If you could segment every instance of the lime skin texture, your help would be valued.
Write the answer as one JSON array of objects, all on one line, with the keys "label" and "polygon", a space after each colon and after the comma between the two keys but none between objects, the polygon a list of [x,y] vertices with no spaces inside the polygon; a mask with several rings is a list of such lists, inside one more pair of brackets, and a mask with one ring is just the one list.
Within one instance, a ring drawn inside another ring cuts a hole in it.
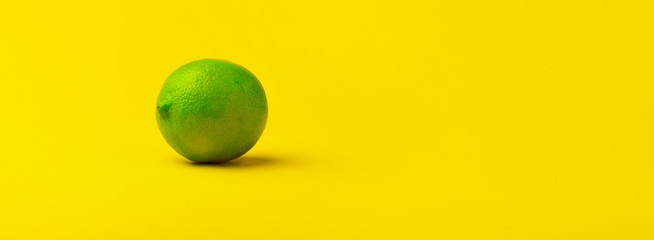
[{"label": "lime skin texture", "polygon": [[245,68],[229,61],[212,59],[204,59],[191,62],[180,67],[169,76],[162,87],[156,103],[156,119],[159,129],[166,141],[176,152],[190,160],[197,162],[225,162],[239,157],[244,154],[254,146],[260,137],[266,125],[268,113],[267,101],[263,87],[257,78]]}]

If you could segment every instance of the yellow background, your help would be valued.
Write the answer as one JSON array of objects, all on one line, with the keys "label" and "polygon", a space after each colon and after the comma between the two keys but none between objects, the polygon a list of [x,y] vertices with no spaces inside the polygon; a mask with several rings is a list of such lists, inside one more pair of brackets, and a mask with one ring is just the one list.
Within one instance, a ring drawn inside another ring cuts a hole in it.
[{"label": "yellow background", "polygon": [[[650,1],[323,1],[263,1],[180,1],[11,1],[0,8],[1,85],[0,90],[0,239],[654,239],[654,140],[653,7]],[[159,134],[154,116],[156,96],[166,76],[184,63],[203,58],[229,59],[250,69],[263,82],[269,101],[270,114],[267,129],[257,145],[245,157],[224,165],[194,165],[174,152]]]}]

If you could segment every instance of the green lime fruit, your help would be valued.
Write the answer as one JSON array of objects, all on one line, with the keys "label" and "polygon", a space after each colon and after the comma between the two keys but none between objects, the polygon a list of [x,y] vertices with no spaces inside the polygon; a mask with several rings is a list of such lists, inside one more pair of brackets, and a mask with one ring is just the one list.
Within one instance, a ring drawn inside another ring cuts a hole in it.
[{"label": "green lime fruit", "polygon": [[245,153],[253,147],[260,137],[265,127],[268,114],[267,101],[262,85],[254,75],[242,66],[223,60],[205,59],[189,63],[178,68],[167,78],[158,96],[156,118],[159,129],[166,141],[176,152],[193,161],[200,162],[224,162],[237,158]]}]

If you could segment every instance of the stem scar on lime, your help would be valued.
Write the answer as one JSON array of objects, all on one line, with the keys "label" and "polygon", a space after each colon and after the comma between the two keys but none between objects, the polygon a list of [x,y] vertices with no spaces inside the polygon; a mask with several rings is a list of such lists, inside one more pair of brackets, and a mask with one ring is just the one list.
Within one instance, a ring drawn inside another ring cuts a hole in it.
[{"label": "stem scar on lime", "polygon": [[164,118],[166,118],[168,116],[169,110],[171,104],[167,103],[165,103],[163,104],[157,105],[157,112]]}]

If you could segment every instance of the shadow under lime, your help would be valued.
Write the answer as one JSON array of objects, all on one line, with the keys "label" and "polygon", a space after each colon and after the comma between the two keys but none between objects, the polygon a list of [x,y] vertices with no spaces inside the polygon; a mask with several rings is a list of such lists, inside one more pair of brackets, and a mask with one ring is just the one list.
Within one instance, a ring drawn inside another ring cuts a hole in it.
[{"label": "shadow under lime", "polygon": [[230,161],[224,162],[215,163],[207,162],[209,163],[194,162],[184,158],[181,158],[189,165],[198,167],[213,168],[248,168],[268,166],[279,164],[281,161],[281,159],[275,157],[267,156],[243,156],[236,159]]}]

